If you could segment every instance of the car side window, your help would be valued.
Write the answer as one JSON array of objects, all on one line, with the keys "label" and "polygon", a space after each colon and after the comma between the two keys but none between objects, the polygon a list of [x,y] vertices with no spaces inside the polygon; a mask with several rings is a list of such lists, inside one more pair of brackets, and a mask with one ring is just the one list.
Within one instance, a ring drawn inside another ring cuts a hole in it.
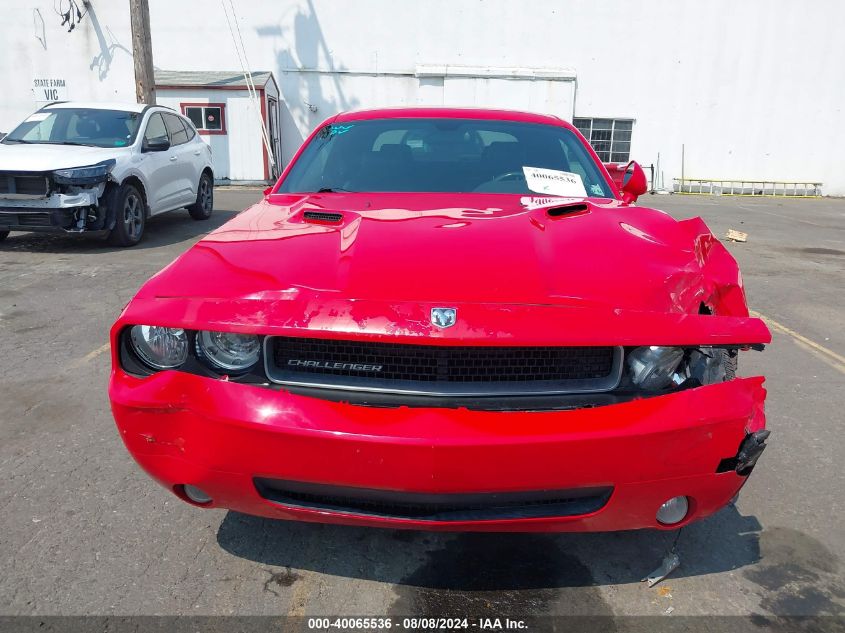
[{"label": "car side window", "polygon": [[192,124],[183,119],[181,119],[187,132],[189,141],[195,137],[197,133]]},{"label": "car side window", "polygon": [[189,140],[188,133],[186,130],[181,118],[172,114],[165,113],[161,115],[164,117],[166,126],[170,134],[171,145],[175,146],[185,143]]},{"label": "car side window", "polygon": [[151,115],[144,134],[144,141],[150,141],[168,138],[168,133],[161,115],[156,112]]}]

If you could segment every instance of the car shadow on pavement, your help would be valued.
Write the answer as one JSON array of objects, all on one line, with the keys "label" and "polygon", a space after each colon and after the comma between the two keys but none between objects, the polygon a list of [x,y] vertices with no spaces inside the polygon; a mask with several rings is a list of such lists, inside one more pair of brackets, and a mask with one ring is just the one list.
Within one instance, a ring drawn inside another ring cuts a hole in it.
[{"label": "car shadow on pavement", "polygon": [[[433,589],[484,591],[539,589],[637,583],[658,566],[676,538],[676,531],[643,530],[607,533],[521,534],[471,533],[443,533],[351,527],[265,519],[229,511],[218,529],[218,544],[232,555],[264,564],[339,576]],[[742,516],[733,504],[716,514],[683,529],[676,545],[682,564],[672,577],[697,576],[738,569],[760,560],[759,535],[763,528],[754,516]]]},{"label": "car shadow on pavement", "polygon": [[132,247],[124,248],[111,246],[105,238],[65,234],[13,232],[4,241],[0,242],[0,253],[20,251],[45,253],[90,254],[105,252],[134,251],[166,246],[197,238],[216,229],[236,215],[239,211],[215,209],[209,220],[197,221],[191,219],[186,210],[176,210],[161,214],[147,220],[144,236],[138,244]]}]

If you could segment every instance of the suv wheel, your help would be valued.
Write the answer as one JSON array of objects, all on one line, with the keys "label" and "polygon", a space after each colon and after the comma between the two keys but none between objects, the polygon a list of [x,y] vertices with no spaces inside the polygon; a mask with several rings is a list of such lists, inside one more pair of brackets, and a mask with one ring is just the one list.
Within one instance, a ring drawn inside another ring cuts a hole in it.
[{"label": "suv wheel", "polygon": [[114,197],[114,210],[115,224],[109,235],[109,242],[114,245],[126,247],[135,245],[140,241],[144,231],[146,214],[144,201],[142,196],[136,187],[130,184],[122,184]]},{"label": "suv wheel", "polygon": [[213,209],[213,183],[212,179],[208,173],[203,173],[200,178],[198,186],[197,201],[188,207],[189,214],[195,220],[205,220],[210,217]]},{"label": "suv wheel", "polygon": [[0,241],[2,241],[7,238],[11,231],[7,230],[0,230]]}]

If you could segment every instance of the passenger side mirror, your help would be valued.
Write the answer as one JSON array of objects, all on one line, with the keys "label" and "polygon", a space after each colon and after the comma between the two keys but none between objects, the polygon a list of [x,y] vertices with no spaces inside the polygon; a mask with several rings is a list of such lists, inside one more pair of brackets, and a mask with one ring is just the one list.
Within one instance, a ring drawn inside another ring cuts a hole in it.
[{"label": "passenger side mirror", "polygon": [[145,138],[143,142],[142,149],[143,152],[154,152],[167,151],[171,145],[169,139],[166,137],[158,137],[150,139]]},{"label": "passenger side mirror", "polygon": [[639,197],[648,191],[648,182],[644,171],[637,162],[631,160],[626,167],[621,189],[623,201],[629,204],[635,202]]}]

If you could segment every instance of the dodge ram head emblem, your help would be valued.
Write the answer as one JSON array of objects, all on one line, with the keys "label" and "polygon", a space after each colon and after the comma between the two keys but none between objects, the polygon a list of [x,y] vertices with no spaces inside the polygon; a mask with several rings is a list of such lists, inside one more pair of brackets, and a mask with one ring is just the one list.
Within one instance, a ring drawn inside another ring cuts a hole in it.
[{"label": "dodge ram head emblem", "polygon": [[453,326],[456,321],[456,308],[431,308],[431,322],[435,327],[446,328]]}]

